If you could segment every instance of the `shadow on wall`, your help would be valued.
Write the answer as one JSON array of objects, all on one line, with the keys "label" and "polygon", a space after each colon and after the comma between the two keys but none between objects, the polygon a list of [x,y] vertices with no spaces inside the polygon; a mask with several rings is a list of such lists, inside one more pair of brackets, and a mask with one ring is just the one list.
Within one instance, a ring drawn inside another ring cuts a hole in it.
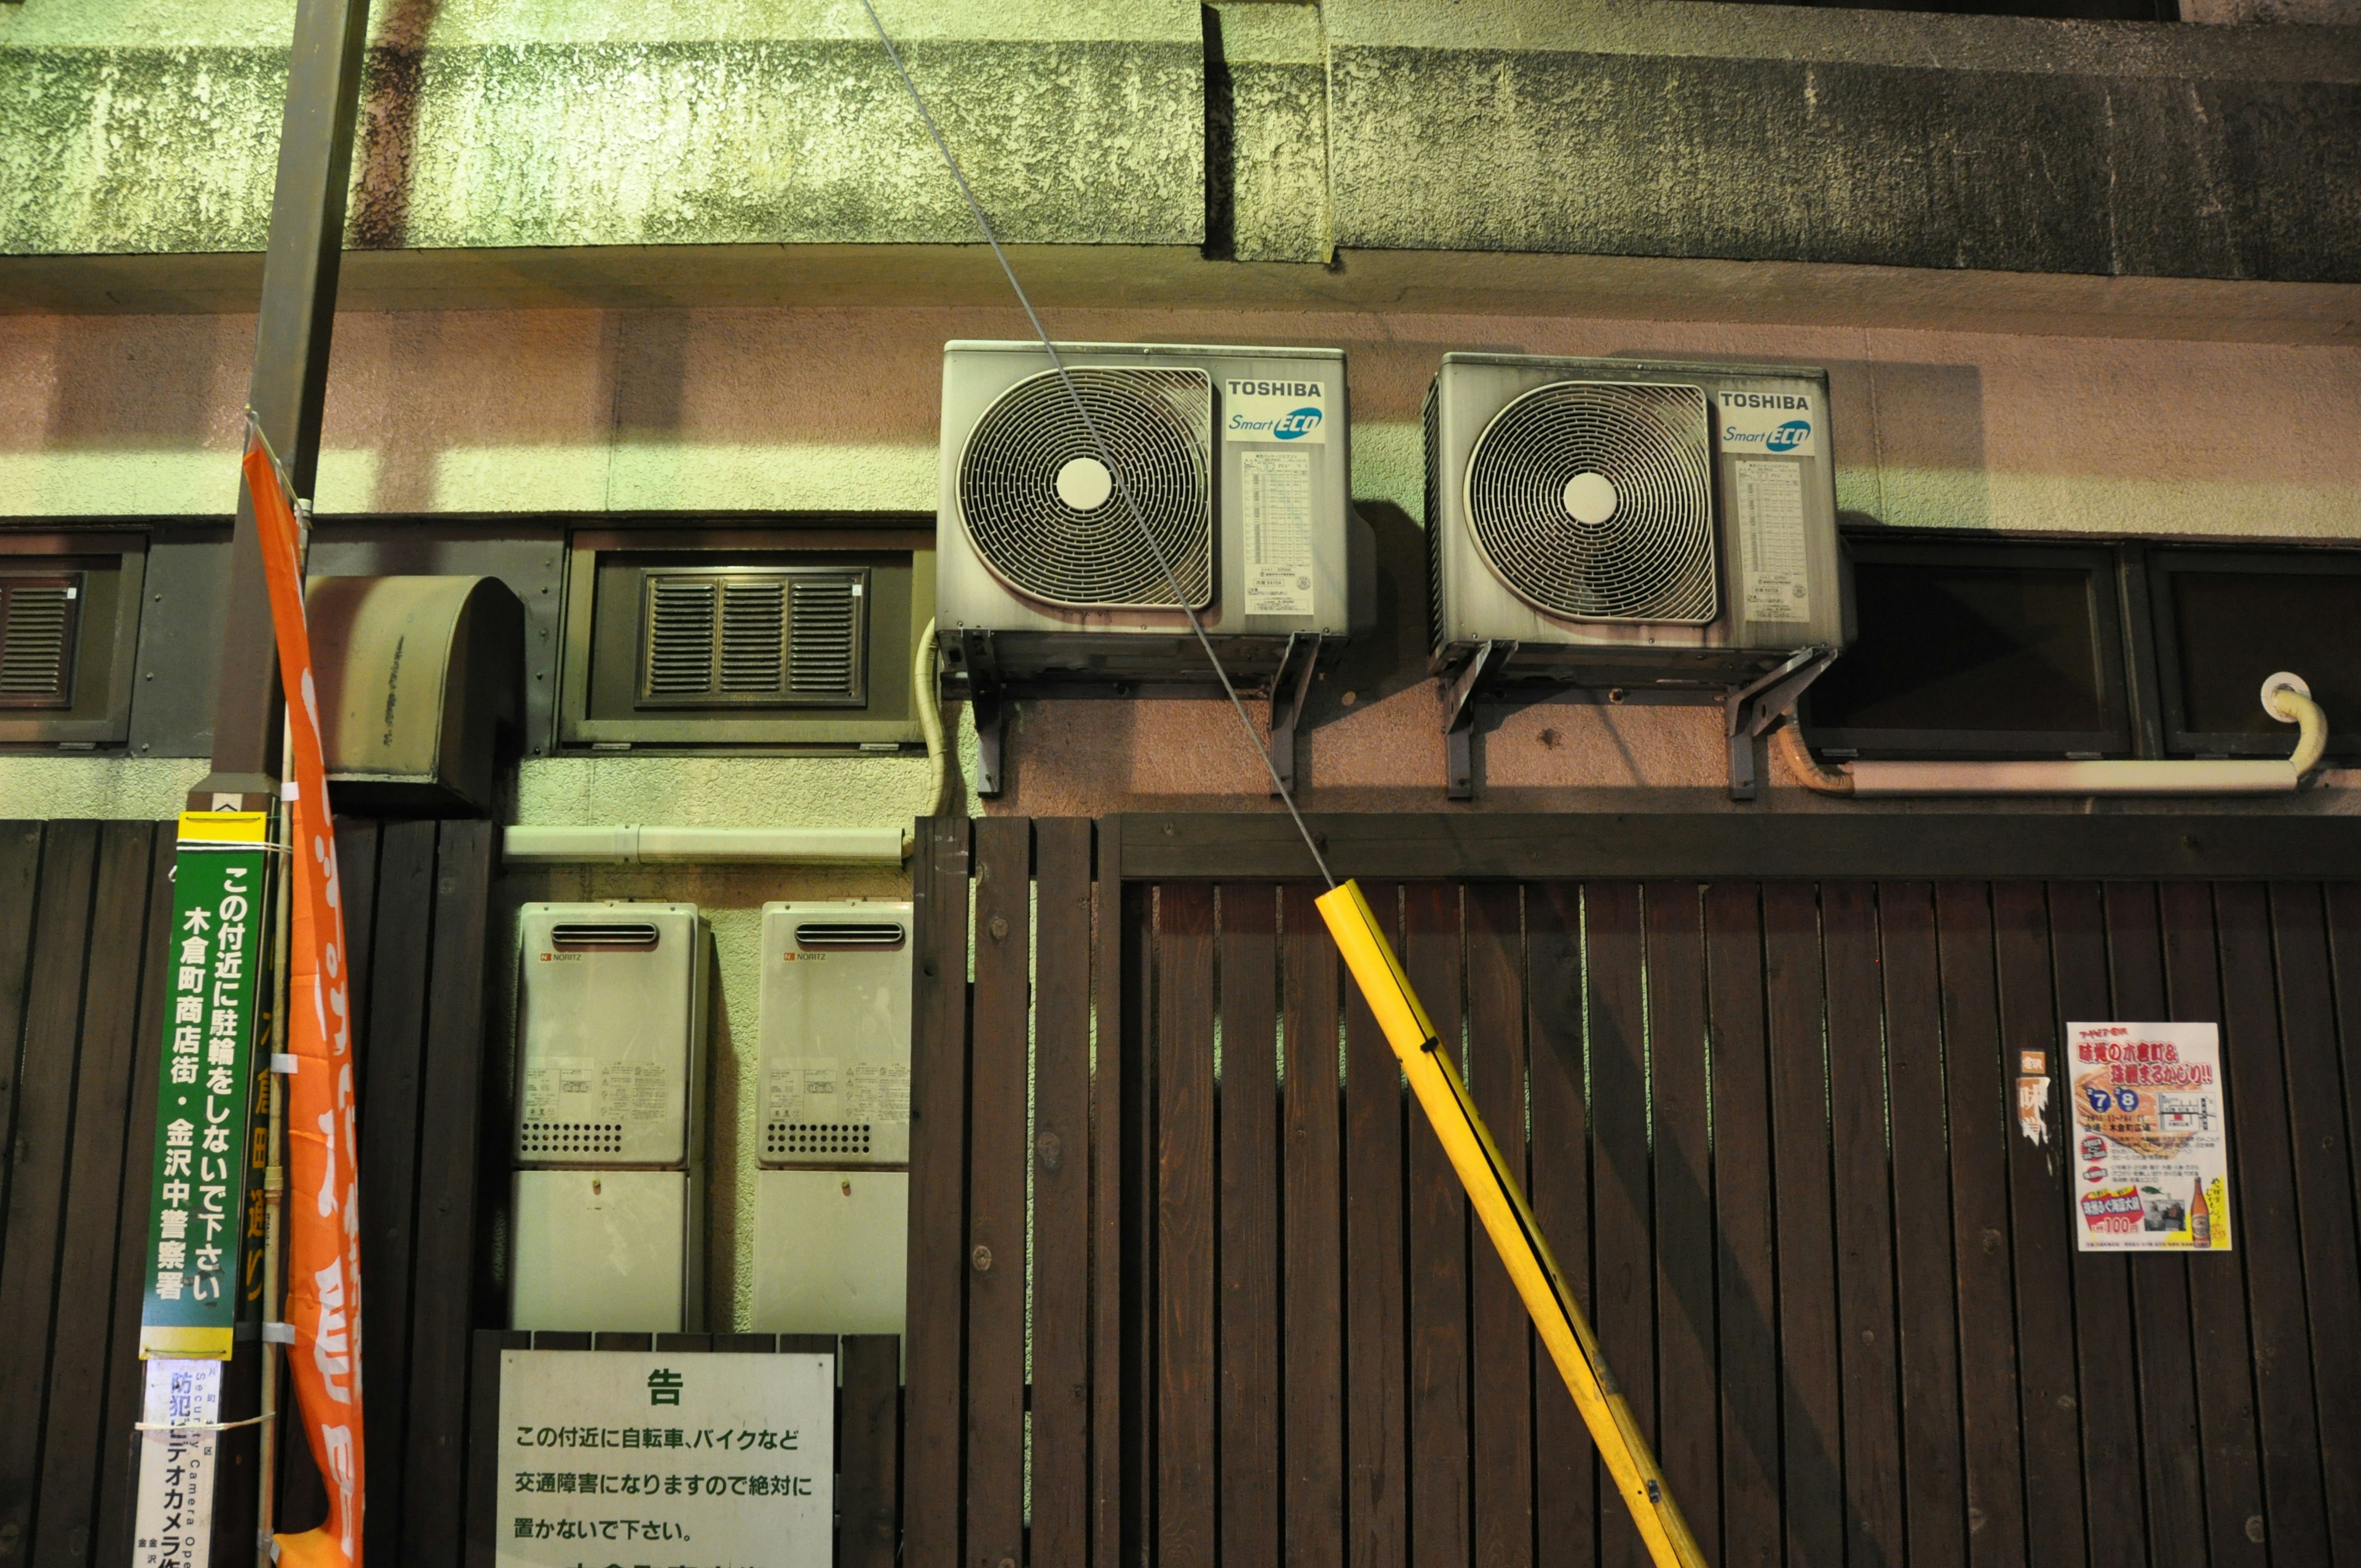
[{"label": "shadow on wall", "polygon": [[419,103],[422,93],[424,49],[443,0],[392,0],[377,19],[378,42],[369,49],[365,65],[357,179],[350,217],[350,245],[357,249],[399,249],[407,245]]},{"label": "shadow on wall", "polygon": [[[1983,372],[1976,366],[1914,363],[1830,361],[1831,417],[1841,466],[1855,471],[1852,482],[1839,473],[1840,518],[1845,521],[1927,528],[1989,529],[1994,526],[1989,489]],[[1867,449],[1847,431],[1856,421],[1869,439]]]}]

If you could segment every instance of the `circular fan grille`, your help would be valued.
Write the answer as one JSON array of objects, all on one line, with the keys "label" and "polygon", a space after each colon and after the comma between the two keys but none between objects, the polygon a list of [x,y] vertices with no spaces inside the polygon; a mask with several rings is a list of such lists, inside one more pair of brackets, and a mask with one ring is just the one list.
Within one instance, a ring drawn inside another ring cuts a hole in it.
[{"label": "circular fan grille", "polygon": [[1477,440],[1466,471],[1466,502],[1476,538],[1495,571],[1520,598],[1545,611],[1576,619],[1703,622],[1718,614],[1707,403],[1701,389],[1680,386],[1565,382],[1536,388],[1504,407]]},{"label": "circular fan grille", "polygon": [[[1074,482],[1078,474],[1101,473],[1091,438],[1054,371],[1023,380],[998,399],[973,428],[961,462],[958,496],[966,528],[987,565],[1012,588],[1038,600],[1068,607],[1174,607],[1172,595],[1120,492]],[[1212,403],[1210,378],[1202,371],[1113,367],[1071,370],[1076,391],[1192,609],[1209,602],[1212,563],[1212,520],[1207,464]],[[1068,498],[1105,497],[1084,510]]]}]

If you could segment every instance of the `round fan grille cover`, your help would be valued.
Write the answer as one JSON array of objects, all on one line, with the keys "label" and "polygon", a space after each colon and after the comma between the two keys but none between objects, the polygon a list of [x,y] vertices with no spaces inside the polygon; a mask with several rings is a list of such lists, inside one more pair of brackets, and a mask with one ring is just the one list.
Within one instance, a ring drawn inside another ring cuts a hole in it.
[{"label": "round fan grille cover", "polygon": [[1675,385],[1560,381],[1524,393],[1501,409],[1477,441],[1466,471],[1466,506],[1476,539],[1495,572],[1521,598],[1544,611],[1574,619],[1699,623],[1718,614],[1708,401],[1701,388]]},{"label": "round fan grille cover", "polygon": [[[972,428],[960,465],[959,497],[961,517],[985,565],[1014,590],[1058,606],[1176,608],[1173,598],[1118,489],[1085,510],[1060,495],[1060,473],[1081,458],[1096,470],[1096,449],[1055,371],[1030,377],[999,397]],[[1206,454],[1211,443],[1211,376],[1198,369],[1083,367],[1070,371],[1079,397],[1193,609],[1210,601],[1213,521]],[[1068,493],[1092,494],[1069,478]]]}]

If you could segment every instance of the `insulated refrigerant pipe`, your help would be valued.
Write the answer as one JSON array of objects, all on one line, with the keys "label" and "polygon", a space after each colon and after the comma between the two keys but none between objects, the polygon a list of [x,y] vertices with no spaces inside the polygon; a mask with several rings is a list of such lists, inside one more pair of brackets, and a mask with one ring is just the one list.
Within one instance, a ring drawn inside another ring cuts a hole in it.
[{"label": "insulated refrigerant pipe", "polygon": [[1773,742],[1802,784],[1821,794],[1855,796],[2059,795],[2093,795],[2268,794],[2292,792],[2323,758],[2327,740],[2326,718],[2301,677],[2283,672],[2271,675],[2261,687],[2261,703],[2273,719],[2300,726],[2296,750],[2288,760],[2129,760],[1976,762],[1853,762],[1832,768],[1815,759],[1792,719],[1777,731]]}]

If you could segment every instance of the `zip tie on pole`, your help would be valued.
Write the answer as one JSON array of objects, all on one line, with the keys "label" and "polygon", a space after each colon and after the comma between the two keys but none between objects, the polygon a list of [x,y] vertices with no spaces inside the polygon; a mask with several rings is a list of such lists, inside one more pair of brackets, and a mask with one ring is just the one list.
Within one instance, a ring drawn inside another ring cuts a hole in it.
[{"label": "zip tie on pole", "polygon": [[254,1417],[225,1422],[134,1422],[134,1431],[148,1433],[167,1432],[184,1432],[200,1433],[226,1431],[261,1424],[274,1419],[279,1412],[272,1409]]}]

